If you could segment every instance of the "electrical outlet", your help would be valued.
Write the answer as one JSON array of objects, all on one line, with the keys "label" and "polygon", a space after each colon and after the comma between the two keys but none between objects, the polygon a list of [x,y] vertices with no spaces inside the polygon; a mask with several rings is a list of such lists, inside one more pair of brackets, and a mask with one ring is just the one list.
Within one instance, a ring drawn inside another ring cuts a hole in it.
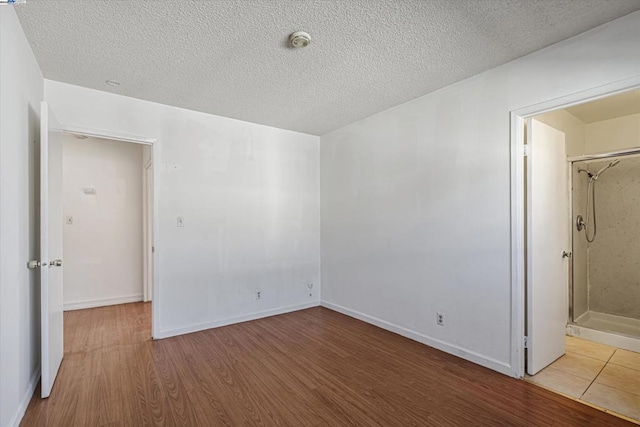
[{"label": "electrical outlet", "polygon": [[261,291],[256,291],[255,294],[255,298],[256,300],[260,300],[261,298]]},{"label": "electrical outlet", "polygon": [[312,282],[308,282],[307,285],[307,286],[309,290],[309,296],[312,296],[312,292],[313,286],[314,286]]},{"label": "electrical outlet", "polygon": [[437,312],[436,321],[438,326],[444,326],[444,314],[440,312]]}]

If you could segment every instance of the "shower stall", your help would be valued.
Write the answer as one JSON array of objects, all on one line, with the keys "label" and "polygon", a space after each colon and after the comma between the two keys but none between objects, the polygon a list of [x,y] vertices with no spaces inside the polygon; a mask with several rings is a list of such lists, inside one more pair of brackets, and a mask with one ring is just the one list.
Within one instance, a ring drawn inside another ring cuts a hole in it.
[{"label": "shower stall", "polygon": [[635,351],[640,351],[640,149],[621,152],[571,158],[571,166],[572,266],[568,334]]}]

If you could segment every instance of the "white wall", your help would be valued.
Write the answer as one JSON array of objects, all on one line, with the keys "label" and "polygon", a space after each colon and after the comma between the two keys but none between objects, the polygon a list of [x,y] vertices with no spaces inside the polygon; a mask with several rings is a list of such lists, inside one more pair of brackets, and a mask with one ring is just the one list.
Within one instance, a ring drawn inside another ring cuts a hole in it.
[{"label": "white wall", "polygon": [[[64,299],[65,309],[74,309],[136,301],[141,301],[143,295],[142,262],[142,163],[143,145],[94,138],[80,139],[65,134],[63,141],[63,204],[65,218],[71,216],[73,223],[64,225]],[[97,194],[85,194],[83,188],[94,188]]]},{"label": "white wall", "polygon": [[36,155],[39,148],[39,126],[40,104],[43,98],[43,79],[35,59],[12,7],[0,7],[0,426],[13,426],[19,423],[39,377],[40,349],[39,287],[37,283],[37,272],[28,270],[26,266],[29,259],[38,259],[36,216],[38,198],[36,191],[37,168]]},{"label": "white wall", "polygon": [[[62,124],[158,138],[158,160],[155,166],[159,213],[159,236],[156,245],[159,274],[156,280],[160,295],[158,336],[166,336],[219,325],[229,322],[319,304],[319,137],[244,122],[45,80],[45,97]],[[312,297],[308,295],[307,281],[315,283]],[[177,227],[177,216],[184,217],[184,228]],[[256,300],[254,292],[262,291],[262,300]]]},{"label": "white wall", "polygon": [[590,153],[602,152],[628,148],[640,147],[640,114],[635,114],[612,119],[591,123],[586,126],[586,147]]},{"label": "white wall", "polygon": [[[634,13],[554,46],[342,128],[321,137],[321,205],[323,304],[370,321],[502,372],[516,375],[517,363],[511,357],[510,111],[640,75],[640,13]],[[436,311],[442,311],[446,317],[444,328],[436,325]]]}]

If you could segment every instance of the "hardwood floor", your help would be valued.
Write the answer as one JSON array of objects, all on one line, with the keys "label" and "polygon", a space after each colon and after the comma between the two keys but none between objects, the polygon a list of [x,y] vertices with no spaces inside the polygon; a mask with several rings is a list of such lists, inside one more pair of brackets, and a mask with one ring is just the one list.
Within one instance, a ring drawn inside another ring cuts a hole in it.
[{"label": "hardwood floor", "polygon": [[625,421],[519,380],[513,379],[367,324],[323,308],[315,308],[158,341],[150,340],[150,304],[136,303],[65,313],[65,356],[50,399],[41,400],[37,389],[22,422],[22,426],[109,426],[182,425],[186,426],[249,425],[336,426],[346,425],[433,426],[509,425],[606,426],[631,425]]}]

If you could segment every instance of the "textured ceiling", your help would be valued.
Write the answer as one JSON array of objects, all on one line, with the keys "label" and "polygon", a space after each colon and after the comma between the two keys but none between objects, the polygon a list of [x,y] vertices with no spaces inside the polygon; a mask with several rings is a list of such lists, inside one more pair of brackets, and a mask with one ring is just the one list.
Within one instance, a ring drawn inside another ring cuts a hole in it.
[{"label": "textured ceiling", "polygon": [[604,98],[594,101],[567,108],[567,111],[585,123],[591,123],[640,113],[640,90],[634,90],[617,95]]},{"label": "textured ceiling", "polygon": [[[308,0],[148,1],[31,0],[15,7],[45,78],[233,118],[319,135],[494,67],[639,9],[640,0],[358,0],[312,1]],[[287,36],[298,29],[311,33],[312,45],[299,51],[287,47]],[[115,89],[103,83],[109,78],[122,82]]]}]

